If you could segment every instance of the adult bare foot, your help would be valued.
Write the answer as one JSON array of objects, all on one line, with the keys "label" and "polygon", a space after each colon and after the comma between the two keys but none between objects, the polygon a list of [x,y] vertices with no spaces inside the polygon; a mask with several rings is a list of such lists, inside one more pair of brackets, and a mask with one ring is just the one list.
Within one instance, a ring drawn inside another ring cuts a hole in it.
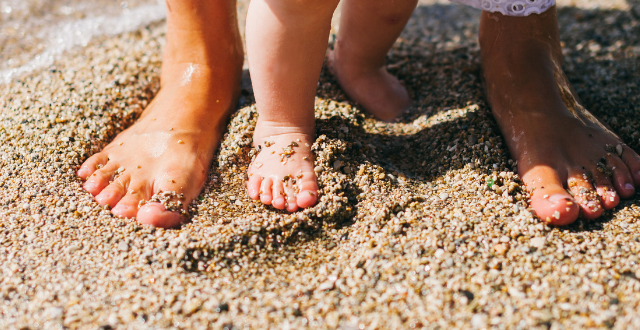
[{"label": "adult bare foot", "polygon": [[387,71],[385,63],[387,53],[403,29],[416,6],[417,1],[409,0],[390,2],[383,1],[375,2],[364,0],[348,0],[343,7],[337,41],[329,57],[330,68],[344,92],[353,100],[357,102],[375,117],[384,121],[390,121],[397,117],[411,106],[412,101],[407,91],[397,78]]},{"label": "adult bare foot", "polygon": [[527,187],[532,193],[530,204],[540,218],[554,225],[566,225],[576,220],[580,214],[587,219],[593,219],[602,215],[604,209],[611,209],[619,203],[620,197],[627,198],[635,194],[635,185],[640,184],[640,157],[581,105],[562,70],[562,54],[559,39],[556,10],[554,6],[546,12],[525,17],[510,17],[497,13],[482,12],[480,39],[483,72],[486,84],[486,91],[493,113],[504,136],[512,156],[518,161],[518,171]]},{"label": "adult bare foot", "polygon": [[[125,217],[136,217],[140,223],[163,227],[172,227],[182,223],[181,213],[199,193],[205,181],[208,168],[221,137],[228,116],[236,105],[243,57],[235,13],[235,1],[219,1],[168,1],[168,19],[167,42],[163,61],[161,90],[134,125],[121,133],[104,149],[87,160],[78,171],[78,175],[85,180],[84,188],[93,195],[99,204],[112,206],[111,213]],[[161,192],[167,192],[161,199],[171,198],[169,209],[156,198],[150,203],[151,198]]]},{"label": "adult bare foot", "polygon": [[253,160],[248,170],[249,180],[247,184],[248,193],[251,198],[279,209],[285,209],[290,212],[316,205],[318,192],[317,178],[314,170],[314,156],[310,148],[314,141],[314,128],[285,127],[275,126],[270,123],[264,123],[259,120],[253,137],[254,145],[258,153]]}]

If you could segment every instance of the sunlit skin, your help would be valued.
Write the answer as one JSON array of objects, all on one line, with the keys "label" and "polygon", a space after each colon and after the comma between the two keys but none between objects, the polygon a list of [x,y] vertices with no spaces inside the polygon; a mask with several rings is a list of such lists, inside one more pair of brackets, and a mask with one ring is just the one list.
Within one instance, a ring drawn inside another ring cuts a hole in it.
[{"label": "sunlit skin", "polygon": [[184,196],[182,202],[185,208],[201,191],[214,153],[218,146],[229,114],[235,108],[239,94],[243,54],[237,23],[235,1],[220,0],[212,1],[197,1],[178,0],[167,2],[167,39],[163,59],[160,91],[135,124],[121,133],[104,149],[87,160],[78,171],[78,175],[85,180],[84,188],[93,195],[100,205],[109,205],[113,214],[127,218],[136,217],[138,222],[161,227],[175,227],[184,220],[180,213],[168,211],[161,203],[143,203],[160,191],[173,191]]},{"label": "sunlit skin", "polygon": [[[582,106],[562,70],[562,54],[559,38],[556,8],[552,7],[543,14],[524,17],[510,17],[497,13],[482,12],[480,29],[480,40],[483,70],[487,98],[512,156],[517,160],[518,172],[532,195],[530,204],[541,219],[555,225],[564,225],[572,223],[581,215],[586,219],[600,218],[604,210],[611,209],[618,205],[620,198],[630,198],[635,192],[635,186],[640,184],[640,157]],[[622,152],[620,157],[615,147]]]},{"label": "sunlit skin", "polygon": [[[313,169],[314,154],[304,143],[311,145],[315,139],[314,116],[314,101],[318,80],[326,52],[332,16],[339,0],[315,0],[307,1],[285,0],[253,0],[250,5],[247,20],[247,51],[259,116],[253,139],[255,148],[263,148],[248,169],[249,180],[247,186],[249,196],[268,205],[291,212],[314,205],[317,201],[318,191],[317,179]],[[378,119],[391,120],[410,107],[411,101],[407,92],[397,79],[385,70],[385,56],[404,27],[416,5],[417,0],[387,1],[345,0],[335,49],[330,55],[330,66],[340,85],[349,97]],[[293,141],[304,141],[295,150],[285,164],[276,156]],[[298,173],[305,174],[294,183],[283,178]],[[274,142],[272,146],[265,148],[264,141]]]}]

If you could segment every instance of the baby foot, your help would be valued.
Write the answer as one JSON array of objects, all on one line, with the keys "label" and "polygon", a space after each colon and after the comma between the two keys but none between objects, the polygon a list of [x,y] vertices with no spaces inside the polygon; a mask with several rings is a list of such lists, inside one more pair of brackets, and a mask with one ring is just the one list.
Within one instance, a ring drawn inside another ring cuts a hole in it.
[{"label": "baby foot", "polygon": [[285,209],[290,212],[294,212],[300,208],[306,208],[316,204],[318,197],[317,177],[314,171],[314,156],[311,150],[311,146],[314,141],[313,129],[303,129],[295,127],[278,127],[263,123],[259,120],[253,138],[255,147],[257,152],[248,170],[249,179],[247,185],[249,197],[279,209]]},{"label": "baby foot", "polygon": [[377,118],[384,121],[391,121],[400,115],[406,110],[411,107],[412,102],[407,91],[397,78],[389,73],[384,66],[372,68],[364,67],[361,62],[356,61],[352,62],[341,60],[339,53],[340,42],[336,50],[331,52],[329,56],[329,66],[332,73],[336,78],[341,87],[348,97],[359,104],[367,111]]}]

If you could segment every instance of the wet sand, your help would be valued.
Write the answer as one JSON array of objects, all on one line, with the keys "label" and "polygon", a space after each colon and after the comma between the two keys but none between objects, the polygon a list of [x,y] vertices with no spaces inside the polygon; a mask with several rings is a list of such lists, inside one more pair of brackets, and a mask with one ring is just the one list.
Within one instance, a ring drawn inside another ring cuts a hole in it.
[{"label": "wet sand", "polygon": [[[81,181],[74,175],[79,165],[135,120],[159,89],[159,71],[165,28],[163,20],[129,33],[94,38],[88,45],[65,52],[54,64],[0,84],[0,287],[0,329],[198,329],[281,328],[398,329],[503,328],[507,329],[640,328],[640,199],[634,196],[596,221],[579,221],[565,228],[551,228],[534,218],[526,202],[527,197],[482,93],[477,38],[479,12],[444,2],[424,2],[419,7],[389,57],[389,70],[405,82],[415,106],[395,124],[378,123],[347,100],[328,71],[323,69],[316,105],[317,140],[314,146],[322,196],[317,206],[290,215],[249,200],[243,184],[256,116],[250,84],[245,80],[240,105],[231,120],[202,195],[190,206],[190,221],[176,230],[156,229],[113,216],[81,189]],[[567,75],[586,107],[606,122],[630,146],[640,152],[640,1],[620,1],[562,1],[559,12]]]}]

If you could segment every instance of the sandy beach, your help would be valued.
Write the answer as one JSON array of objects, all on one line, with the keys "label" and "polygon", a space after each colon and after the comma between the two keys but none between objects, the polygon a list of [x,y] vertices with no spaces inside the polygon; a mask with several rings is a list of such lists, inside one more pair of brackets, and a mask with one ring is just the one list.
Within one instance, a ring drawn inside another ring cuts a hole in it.
[{"label": "sandy beach", "polygon": [[[580,221],[563,228],[549,227],[532,215],[524,189],[483,94],[477,38],[480,11],[443,1],[421,1],[408,25],[388,56],[388,70],[403,80],[415,104],[397,123],[377,122],[348,100],[328,70],[323,68],[316,101],[317,140],[313,147],[321,192],[319,205],[290,215],[250,200],[244,186],[257,113],[247,71],[238,110],[232,117],[202,194],[189,206],[190,220],[178,229],[165,230],[137,224],[134,219],[119,219],[93,201],[75,174],[80,164],[134,122],[157,92],[166,25],[162,7],[155,1],[29,1],[0,1],[0,295],[0,329],[8,329],[442,329],[640,329],[640,199],[637,194],[595,221]],[[633,149],[640,152],[640,0],[557,0],[567,76],[583,102]],[[247,1],[238,4],[243,24]]]}]

